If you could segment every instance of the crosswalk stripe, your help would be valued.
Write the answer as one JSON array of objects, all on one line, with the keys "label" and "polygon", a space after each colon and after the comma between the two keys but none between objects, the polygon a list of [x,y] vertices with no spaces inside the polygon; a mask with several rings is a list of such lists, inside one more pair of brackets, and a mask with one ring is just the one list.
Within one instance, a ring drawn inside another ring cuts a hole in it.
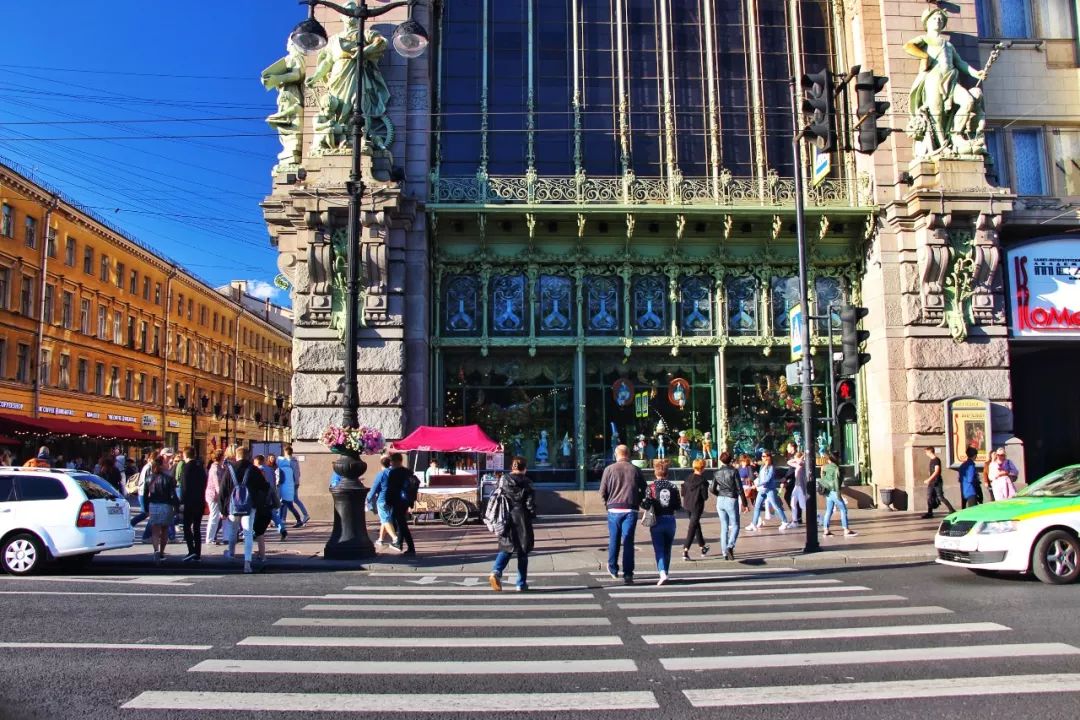
[{"label": "crosswalk stripe", "polygon": [[638,671],[634,659],[538,660],[526,662],[488,661],[386,661],[382,660],[368,661],[324,660],[302,661],[265,659],[251,660],[212,659],[205,660],[190,668],[189,672],[224,673],[265,673],[286,676],[293,674],[318,675],[387,675],[403,673],[416,676],[433,675],[489,675],[519,674],[523,675],[554,674],[571,676],[577,673],[630,673]]},{"label": "crosswalk stripe", "polygon": [[609,710],[643,710],[660,708],[655,695],[649,691],[552,693],[415,694],[358,694],[172,691],[147,691],[121,706],[125,709],[266,712],[301,712],[362,713],[374,715],[381,713],[472,713],[523,711],[567,712]]},{"label": "crosswalk stripe", "polygon": [[[343,589],[348,592],[400,592],[406,590],[410,592],[418,592],[426,595],[437,592],[450,592],[454,593],[471,592],[492,592],[486,581],[481,585],[457,586],[438,586],[440,585],[410,587],[406,586],[348,586]],[[582,591],[591,589],[586,585],[536,585],[530,584],[531,591],[562,591],[575,590]]]},{"label": "crosswalk stripe", "polygon": [[480,648],[511,647],[582,647],[623,645],[622,638],[615,636],[501,637],[308,637],[252,636],[241,640],[237,645],[280,647],[369,647],[396,648],[449,648],[472,647]]},{"label": "crosswalk stripe", "polygon": [[[595,603],[582,603],[524,604],[518,603],[506,605],[489,603],[482,607],[484,612],[535,612],[558,611],[577,611],[581,610],[598,611],[602,610],[602,605]],[[303,611],[333,611],[384,612],[402,613],[404,608],[399,604],[376,605],[372,604],[328,604],[322,605],[312,604],[304,607]],[[439,612],[472,612],[481,608],[477,605],[428,605],[422,608],[424,613]],[[670,607],[667,603],[661,607]]]},{"label": "crosswalk stripe", "polygon": [[864,586],[815,586],[809,587],[789,588],[785,587],[777,588],[761,588],[728,590],[721,588],[701,591],[687,590],[662,590],[658,589],[612,593],[611,598],[677,597],[708,597],[738,595],[742,596],[753,595],[778,595],[816,593],[832,593],[868,591],[872,589]]},{"label": "crosswalk stripe", "polygon": [[[275,622],[274,626],[293,627],[390,627],[399,628],[403,626],[418,627],[549,627],[554,623],[550,618],[399,618],[282,618]],[[558,619],[557,624],[561,627],[573,626],[577,627],[606,626],[611,624],[607,617],[565,617]]]},{"label": "crosswalk stripe", "polygon": [[[365,572],[364,577],[422,578],[427,577],[439,578],[444,577],[487,577],[488,572],[449,572],[441,571],[425,572],[419,570],[415,571],[395,572]],[[530,571],[527,577],[577,577],[580,573],[569,571],[550,571],[538,572]]]},{"label": "crosswalk stripe", "polygon": [[950,633],[965,633],[1007,631],[1008,627],[996,623],[980,622],[974,623],[936,624],[816,629],[789,629],[781,630],[657,635],[647,635],[641,636],[646,643],[657,645],[680,644],[757,642],[779,640],[815,640],[917,635],[932,635]]},{"label": "crosswalk stripe", "polygon": [[[733,576],[740,575],[769,574],[807,574],[806,570],[801,570],[794,568],[738,568],[734,567],[728,568],[721,568],[716,567],[709,569],[692,569],[680,570],[680,574],[729,574]],[[605,578],[609,577],[609,573],[605,571],[591,571],[589,575]],[[650,571],[634,575],[641,577],[651,576],[656,577],[656,573]]]},{"label": "crosswalk stripe", "polygon": [[[695,579],[687,583],[680,583],[677,575],[668,586],[673,589],[682,588],[690,589],[709,588],[754,587],[775,586],[806,586],[837,585],[843,582],[836,579],[790,579],[786,578],[774,579],[761,579],[722,581],[699,581]],[[623,594],[628,586],[623,585],[618,587],[607,586],[602,589],[610,591],[612,598]]]},{"label": "crosswalk stripe", "polygon": [[774,686],[684,690],[684,694],[694,707],[723,707],[830,702],[858,702],[877,700],[945,697],[949,698],[992,695],[1037,694],[1056,692],[1080,692],[1080,674],[1053,674],[942,678],[912,680],[800,685],[796,693],[776,693]]},{"label": "crosswalk stripe", "polygon": [[1007,657],[1025,657],[1080,654],[1080,649],[1063,643],[1032,643],[1024,644],[973,645],[947,647],[937,647],[831,652],[711,657],[690,657],[661,659],[662,666],[671,671],[695,671],[754,668],[802,667],[826,665],[849,665],[878,663],[965,660],[978,660]]},{"label": "crosswalk stripe", "polygon": [[[491,600],[491,591],[485,596],[472,596],[465,594],[442,594],[418,595],[413,593],[391,594],[374,593],[328,594],[321,596],[302,596],[306,598],[334,600],[409,600],[423,602],[434,600],[479,601],[487,602]],[[531,590],[524,593],[504,593],[502,597],[518,601],[535,601],[557,599],[561,600],[570,599],[597,600],[593,593],[578,593],[568,592],[549,595],[541,591]]]},{"label": "crosswalk stripe", "polygon": [[135,650],[188,651],[206,651],[212,649],[213,645],[181,645],[159,644],[123,643],[109,643],[87,642],[83,643],[71,642],[0,642],[0,648],[5,649],[76,649],[85,651],[102,650]]},{"label": "crosswalk stripe", "polygon": [[[755,607],[770,606],[782,606],[850,603],[893,602],[906,601],[907,597],[896,595],[868,595],[864,596],[832,596],[821,598],[787,598],[757,599],[752,602]],[[680,602],[676,601],[656,602],[636,602],[618,603],[618,608],[627,610],[691,608],[746,607],[748,601],[744,600],[725,601],[721,600],[707,600],[701,601]],[[355,606],[367,608],[369,606]]]},{"label": "crosswalk stripe", "polygon": [[838,619],[903,616],[908,615],[923,615],[952,614],[952,610],[938,606],[910,606],[906,607],[862,608],[836,608],[827,610],[799,611],[744,612],[717,614],[688,614],[678,615],[632,616],[628,618],[630,624],[641,625],[693,624],[708,623],[726,623],[759,621]]}]

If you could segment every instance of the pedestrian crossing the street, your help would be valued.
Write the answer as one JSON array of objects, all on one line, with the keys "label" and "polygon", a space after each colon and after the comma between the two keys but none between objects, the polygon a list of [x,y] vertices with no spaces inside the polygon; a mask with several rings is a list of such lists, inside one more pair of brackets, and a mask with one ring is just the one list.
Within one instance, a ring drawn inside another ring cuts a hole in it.
[{"label": "pedestrian crossing the street", "polygon": [[[913,699],[1080,691],[1080,673],[1066,672],[1077,667],[1080,649],[1064,642],[1019,640],[1009,626],[901,595],[881,593],[835,573],[753,568],[678,573],[663,587],[652,586],[643,572],[634,586],[611,581],[606,573],[553,573],[530,576],[530,592],[492,592],[483,573],[372,573],[368,583],[353,581],[323,595],[282,604],[280,617],[267,617],[264,630],[217,646],[191,661],[181,683],[139,693],[122,704],[125,710],[226,711],[243,718],[262,712],[366,714],[385,712],[471,717],[486,713],[637,713],[677,704],[686,717],[710,717],[709,709],[826,702],[886,703]],[[529,692],[491,692],[493,679],[503,676],[522,677],[508,686]],[[272,685],[274,678],[296,678],[296,691]],[[253,685],[273,691],[244,692]],[[1019,661],[1025,673],[1009,673]]]}]

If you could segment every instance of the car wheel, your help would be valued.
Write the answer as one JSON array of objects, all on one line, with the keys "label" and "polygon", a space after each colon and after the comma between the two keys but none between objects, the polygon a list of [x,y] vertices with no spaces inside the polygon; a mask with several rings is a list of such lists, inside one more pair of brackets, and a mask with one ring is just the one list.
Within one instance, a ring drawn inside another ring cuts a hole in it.
[{"label": "car wheel", "polygon": [[1063,530],[1053,530],[1040,537],[1035,546],[1032,559],[1032,571],[1040,581],[1050,584],[1066,584],[1076,581],[1080,574],[1080,540]]},{"label": "car wheel", "polygon": [[14,575],[29,575],[37,572],[44,563],[45,557],[44,551],[40,540],[32,534],[24,533],[11,536],[0,547],[0,564],[7,573]]}]

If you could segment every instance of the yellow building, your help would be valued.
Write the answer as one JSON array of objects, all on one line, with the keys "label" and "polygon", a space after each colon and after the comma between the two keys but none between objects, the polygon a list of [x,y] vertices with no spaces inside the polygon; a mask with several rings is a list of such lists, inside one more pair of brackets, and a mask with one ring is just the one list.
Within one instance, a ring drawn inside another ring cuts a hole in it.
[{"label": "yellow building", "polygon": [[173,448],[192,444],[202,452],[234,442],[286,441],[291,371],[291,320],[289,311],[247,296],[241,282],[218,291],[177,265],[46,187],[5,164],[0,166],[0,435],[30,443],[46,437],[71,454],[80,444],[95,452],[112,439],[128,447],[162,443]]}]

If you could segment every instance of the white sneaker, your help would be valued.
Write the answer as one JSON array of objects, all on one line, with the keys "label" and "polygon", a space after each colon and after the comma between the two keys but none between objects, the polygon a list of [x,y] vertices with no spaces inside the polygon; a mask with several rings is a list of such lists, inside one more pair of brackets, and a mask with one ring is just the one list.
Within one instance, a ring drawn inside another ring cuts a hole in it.
[{"label": "white sneaker", "polygon": [[779,531],[783,532],[787,530],[789,526],[788,523],[783,523],[782,521],[778,527]]},{"label": "white sneaker", "polygon": [[857,536],[858,534],[857,532],[849,529],[845,529],[844,534],[845,537]]},{"label": "white sneaker", "polygon": [[758,530],[757,526],[753,524],[749,524],[751,525],[747,525],[744,529],[749,532],[753,532]]},{"label": "white sneaker", "polygon": [[668,573],[661,573],[657,582],[657,586],[661,586],[667,583],[668,579]]},{"label": "white sneaker", "polygon": [[376,548],[380,548],[384,546],[384,541],[380,539],[377,539],[374,544]]}]

